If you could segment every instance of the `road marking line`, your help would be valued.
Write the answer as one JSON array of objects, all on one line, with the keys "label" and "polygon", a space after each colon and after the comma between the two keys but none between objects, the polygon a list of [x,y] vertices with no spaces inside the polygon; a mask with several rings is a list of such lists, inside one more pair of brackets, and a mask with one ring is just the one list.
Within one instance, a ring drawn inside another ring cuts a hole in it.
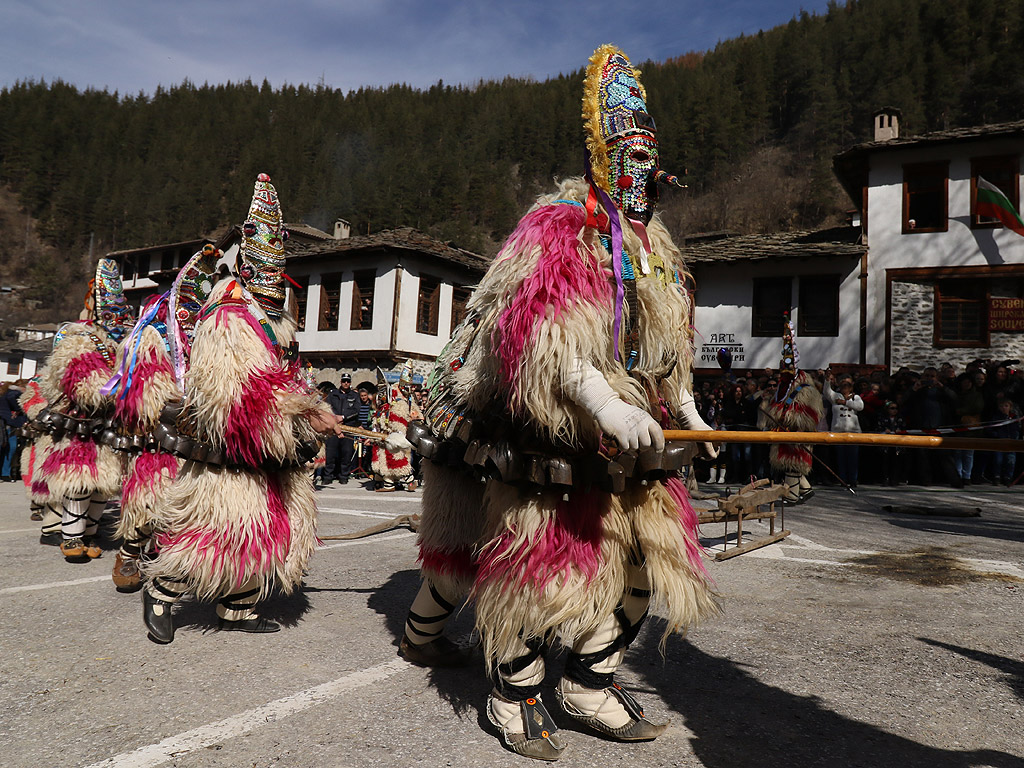
[{"label": "road marking line", "polygon": [[108,573],[104,575],[74,580],[38,584],[15,587],[11,587],[0,589],[0,594],[4,594],[47,589],[52,588],[70,586],[107,580],[111,579]]},{"label": "road marking line", "polygon": [[[331,492],[327,490],[320,490],[320,494],[330,493],[330,498],[338,500],[365,500],[372,498],[379,500],[385,500],[389,503],[394,502],[419,503],[422,498],[417,494],[412,494],[397,491],[388,493],[386,496],[379,497],[375,495],[369,496],[372,491],[365,491],[354,493]],[[399,493],[406,493],[406,495],[397,495]]]},{"label": "road marking line", "polygon": [[348,515],[360,517],[368,517],[385,519],[389,519],[395,515],[384,512],[378,512],[370,510],[364,510],[337,508],[326,508],[320,507],[317,512],[324,512],[333,514]]},{"label": "road marking line", "polygon": [[14,529],[0,530],[0,534],[11,534],[16,533],[35,532],[39,532],[40,530],[39,526],[32,528],[18,529]]},{"label": "road marking line", "polygon": [[[51,588],[64,587],[109,580],[109,575],[98,576],[73,580],[9,587],[0,589],[0,594],[8,594],[21,592],[42,590]],[[319,551],[355,545],[408,537],[415,535],[409,531],[399,531],[386,536],[375,536],[362,539],[341,542],[320,547]]]},{"label": "road marking line", "polygon": [[331,549],[378,541],[384,541],[413,536],[416,535],[410,531],[403,531],[384,536],[378,535],[360,539],[345,541],[320,547],[317,551],[321,551]]},{"label": "road marking line", "polygon": [[254,731],[269,723],[275,722],[336,698],[351,691],[384,681],[402,671],[411,669],[411,665],[403,660],[393,660],[370,668],[353,672],[338,679],[310,688],[216,722],[205,725],[87,766],[87,768],[151,768],[193,752]]}]

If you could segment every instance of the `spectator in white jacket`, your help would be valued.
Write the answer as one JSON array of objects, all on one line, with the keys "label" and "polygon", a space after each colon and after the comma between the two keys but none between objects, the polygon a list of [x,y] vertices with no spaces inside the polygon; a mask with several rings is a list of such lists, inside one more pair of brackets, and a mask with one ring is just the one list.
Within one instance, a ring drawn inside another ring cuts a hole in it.
[{"label": "spectator in white jacket", "polygon": [[[854,391],[854,385],[852,379],[845,377],[838,382],[838,393],[831,387],[836,381],[834,374],[830,370],[826,378],[823,391],[823,398],[832,404],[832,414],[831,431],[836,432],[862,432],[858,415],[864,408],[864,402]],[[859,446],[836,446],[839,479],[850,487],[856,487],[858,479]]]}]

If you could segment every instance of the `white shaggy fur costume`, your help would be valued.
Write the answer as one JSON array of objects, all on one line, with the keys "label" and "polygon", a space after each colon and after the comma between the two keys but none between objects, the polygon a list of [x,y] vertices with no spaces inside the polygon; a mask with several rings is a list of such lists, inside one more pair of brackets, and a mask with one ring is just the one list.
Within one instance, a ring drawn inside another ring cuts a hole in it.
[{"label": "white shaggy fur costume", "polygon": [[[467,318],[440,357],[430,382],[431,398],[425,414],[430,425],[409,430],[413,445],[439,466],[427,469],[419,554],[426,579],[411,609],[401,652],[412,661],[431,663],[421,648],[440,641],[444,621],[464,589],[472,588],[485,657],[495,685],[486,712],[511,750],[526,756],[555,761],[566,745],[539,697],[546,649],[556,638],[571,649],[556,693],[565,713],[603,734],[624,741],[653,739],[665,728],[647,721],[637,701],[614,682],[614,674],[651,607],[667,621],[667,632],[689,627],[716,609],[697,538],[697,520],[689,500],[661,430],[670,426],[709,429],[697,416],[688,388],[692,355],[689,302],[680,252],[653,213],[657,181],[678,181],[659,169],[654,121],[647,112],[644,89],[624,53],[609,45],[595,51],[584,79],[583,115],[587,126],[588,176],[564,181],[555,194],[542,197],[521,220],[467,304]],[[485,485],[458,466],[461,461],[486,480]]]},{"label": "white shaggy fur costume", "polygon": [[[427,582],[411,611],[408,639],[429,639],[439,634],[451,605],[470,589],[475,591],[477,622],[498,689],[491,713],[514,750],[522,724],[493,711],[522,693],[531,701],[545,673],[538,652],[556,636],[582,658],[624,636],[627,640],[593,668],[609,679],[651,603],[671,631],[687,628],[716,609],[696,537],[696,519],[679,478],[642,484],[631,481],[620,495],[573,488],[564,500],[565,487],[532,492],[490,478],[484,485],[462,470],[424,462],[425,487],[420,538],[421,562]],[[692,347],[687,293],[675,280],[681,257],[661,223],[654,219],[646,229],[667,280],[652,276],[637,280],[639,359],[629,374],[614,350],[611,255],[594,228],[585,225],[588,184],[580,178],[564,182],[555,194],[541,198],[506,244],[466,307],[471,321],[459,328],[437,364],[445,394],[426,409],[430,418],[451,398],[473,414],[494,414],[535,435],[539,452],[597,451],[600,429],[597,419],[579,404],[581,365],[598,372],[619,401],[651,414],[663,426],[685,409]],[[632,257],[643,247],[631,228],[625,227],[624,247]],[[575,681],[564,679],[559,691],[571,699]],[[610,730],[630,726],[629,716]]]},{"label": "white shaggy fur costume", "polygon": [[[273,631],[254,617],[252,605],[276,585],[288,594],[298,585],[317,542],[315,532],[316,505],[312,477],[304,465],[312,456],[300,454],[299,444],[316,438],[305,418],[322,407],[318,395],[305,384],[298,361],[289,356],[297,325],[290,314],[269,310],[237,280],[221,280],[200,313],[184,383],[184,409],[178,421],[180,432],[224,456],[224,464],[186,460],[155,511],[157,557],[142,566],[149,583],[146,589],[147,610],[169,611],[169,604],[188,591],[203,599],[216,599],[222,628],[234,628],[252,620],[265,626],[244,631]],[[267,213],[274,221],[271,236],[283,265],[280,209],[268,177],[261,174],[256,193],[269,199]],[[256,268],[247,260],[239,269],[251,286],[258,286]],[[173,636],[156,638],[148,621],[153,639],[168,643]]]},{"label": "white shaggy fur costume", "polygon": [[[100,556],[101,550],[94,545],[85,550],[76,543],[86,542],[96,534],[106,501],[120,492],[123,469],[123,458],[109,447],[96,442],[94,432],[84,435],[67,431],[55,433],[51,448],[41,447],[47,454],[38,467],[38,482],[44,483],[50,497],[61,502],[62,512],[61,530],[63,537],[62,552],[71,559]],[[109,410],[110,400],[100,391],[111,374],[117,345],[100,325],[84,321],[65,325],[58,334],[53,351],[40,375],[40,393],[50,404],[51,412],[83,420],[104,415]],[[49,520],[44,520],[43,533],[51,532],[54,527]]]},{"label": "white shaggy fur costume", "polygon": [[43,535],[59,532],[62,512],[59,498],[53,497],[42,473],[42,466],[52,449],[53,441],[37,421],[44,412],[48,404],[40,388],[39,376],[29,381],[19,400],[19,404],[29,420],[27,427],[32,440],[22,451],[20,462],[21,477],[33,514],[40,513],[43,517]]}]

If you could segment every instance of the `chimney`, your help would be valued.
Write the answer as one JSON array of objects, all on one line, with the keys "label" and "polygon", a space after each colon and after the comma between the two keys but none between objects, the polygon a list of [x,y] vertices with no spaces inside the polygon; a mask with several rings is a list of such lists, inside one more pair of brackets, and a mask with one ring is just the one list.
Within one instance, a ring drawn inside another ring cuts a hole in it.
[{"label": "chimney", "polygon": [[873,140],[876,142],[883,142],[899,138],[899,121],[902,113],[897,108],[891,107],[883,107],[874,113],[873,120]]},{"label": "chimney", "polygon": [[351,228],[349,223],[341,218],[335,221],[333,235],[334,239],[346,239],[350,237]]}]

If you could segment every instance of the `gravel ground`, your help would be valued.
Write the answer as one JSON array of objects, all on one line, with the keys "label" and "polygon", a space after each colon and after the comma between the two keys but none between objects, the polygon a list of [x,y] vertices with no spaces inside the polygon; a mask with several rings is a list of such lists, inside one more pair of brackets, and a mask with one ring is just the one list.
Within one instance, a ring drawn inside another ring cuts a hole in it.
[{"label": "gravel ground", "polygon": [[[857,495],[825,488],[806,504],[786,510],[787,540],[709,566],[724,612],[683,637],[662,638],[658,621],[649,622],[628,655],[619,680],[639,697],[651,719],[670,723],[664,735],[652,743],[624,745],[583,733],[555,712],[571,743],[561,766],[704,766],[708,768],[833,766],[1024,767],[1024,523],[1018,490],[996,489],[860,488]],[[481,712],[489,686],[480,669],[426,671],[398,660],[394,649],[418,581],[413,535],[398,531],[317,552],[301,594],[267,600],[261,613],[284,624],[284,632],[262,636],[216,632],[212,606],[185,602],[176,612],[177,638],[167,647],[146,640],[139,596],[116,593],[109,578],[114,552],[88,564],[66,564],[55,548],[41,546],[19,485],[2,484],[0,493],[0,766],[226,766],[523,766],[531,763],[504,750]],[[320,492],[322,535],[359,530],[394,515],[418,511],[419,493],[374,494],[350,483]],[[701,529],[711,553],[723,549],[723,525],[707,524]],[[557,653],[550,658],[547,703],[556,711],[552,689],[564,661]],[[472,609],[461,612],[452,631],[465,639],[472,632]],[[766,533],[766,524],[748,523],[754,537]]]}]

